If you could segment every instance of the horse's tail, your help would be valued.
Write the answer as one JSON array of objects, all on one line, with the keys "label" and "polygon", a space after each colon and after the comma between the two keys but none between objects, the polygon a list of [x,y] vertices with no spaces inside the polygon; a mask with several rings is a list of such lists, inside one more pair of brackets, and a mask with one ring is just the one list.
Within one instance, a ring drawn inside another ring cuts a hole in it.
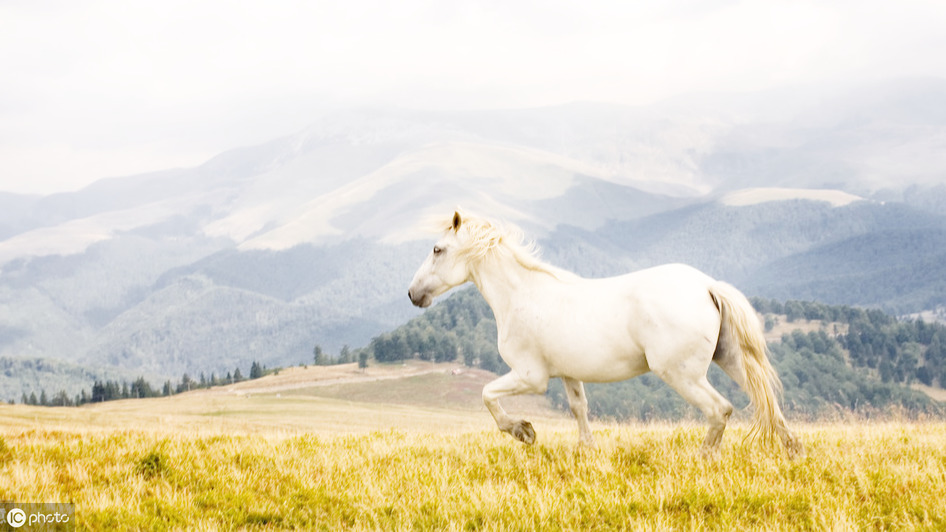
[{"label": "horse's tail", "polygon": [[786,428],[786,422],[779,403],[782,387],[781,383],[767,356],[768,351],[761,324],[750,302],[739,290],[725,282],[717,281],[708,289],[721,314],[721,323],[716,355],[714,356],[723,368],[740,383],[748,395],[754,410],[750,439],[761,437],[763,441],[769,442],[778,438],[784,443],[791,455],[803,453],[802,443]]}]

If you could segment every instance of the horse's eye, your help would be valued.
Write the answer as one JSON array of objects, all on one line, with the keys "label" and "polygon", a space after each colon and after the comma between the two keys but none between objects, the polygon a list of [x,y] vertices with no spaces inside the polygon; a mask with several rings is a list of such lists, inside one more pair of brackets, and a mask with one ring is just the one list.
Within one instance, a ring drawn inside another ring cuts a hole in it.
[{"label": "horse's eye", "polygon": [[443,250],[441,247],[437,246],[436,245],[433,249],[433,253],[436,255],[442,254]]}]

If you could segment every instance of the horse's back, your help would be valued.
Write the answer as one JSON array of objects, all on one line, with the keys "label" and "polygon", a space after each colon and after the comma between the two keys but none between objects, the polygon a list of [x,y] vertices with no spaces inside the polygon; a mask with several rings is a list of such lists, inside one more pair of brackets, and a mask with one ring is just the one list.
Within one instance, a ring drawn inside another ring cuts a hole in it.
[{"label": "horse's back", "polygon": [[650,268],[603,280],[609,285],[604,289],[625,302],[630,302],[636,305],[642,305],[644,310],[677,316],[681,315],[683,308],[699,303],[712,303],[709,294],[709,288],[716,280],[692,266],[681,264],[668,264]]},{"label": "horse's back", "polygon": [[669,263],[632,272],[613,278],[633,284],[645,283],[663,288],[682,285],[689,287],[694,284],[708,285],[714,282],[713,278],[693,266],[681,263]]},{"label": "horse's back", "polygon": [[709,294],[709,289],[716,280],[697,269],[685,264],[668,264],[645,269],[615,278],[615,293],[622,300],[615,303],[628,305],[634,309],[639,318],[647,321],[651,327],[682,329],[693,327],[698,322],[715,321],[718,327],[718,313]]}]

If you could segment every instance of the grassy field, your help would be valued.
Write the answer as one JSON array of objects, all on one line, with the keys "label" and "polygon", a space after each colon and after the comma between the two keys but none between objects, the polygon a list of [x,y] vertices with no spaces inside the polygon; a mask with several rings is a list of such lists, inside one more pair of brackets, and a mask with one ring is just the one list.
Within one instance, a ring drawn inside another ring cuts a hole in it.
[{"label": "grassy field", "polygon": [[[0,407],[0,498],[12,501],[75,502],[79,529],[108,530],[137,529],[435,529],[480,530],[503,529],[746,529],[946,529],[946,424],[941,422],[802,425],[798,427],[809,453],[793,463],[778,452],[743,443],[746,428],[737,424],[728,433],[720,457],[704,461],[697,450],[705,430],[701,424],[594,425],[598,449],[576,449],[577,432],[572,421],[553,413],[533,412],[539,443],[528,448],[497,432],[486,410],[445,403],[436,408],[404,403],[388,405],[339,399],[341,382],[333,381],[307,394],[305,386],[273,392],[258,386],[253,393],[199,392],[163,399],[115,402],[80,408]],[[403,394],[403,384],[391,381],[387,393]],[[413,375],[415,383],[440,377]]]}]

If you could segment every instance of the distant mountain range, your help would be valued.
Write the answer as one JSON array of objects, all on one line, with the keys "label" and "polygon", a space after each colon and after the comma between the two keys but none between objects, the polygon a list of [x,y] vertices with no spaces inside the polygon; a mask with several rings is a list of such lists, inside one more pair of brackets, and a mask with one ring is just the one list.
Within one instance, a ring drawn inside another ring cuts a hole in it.
[{"label": "distant mountain range", "polygon": [[[431,215],[448,216],[456,205],[517,223],[538,239],[548,261],[586,275],[608,275],[663,262],[689,262],[756,295],[883,307],[896,312],[916,312],[946,303],[946,80],[901,80],[835,94],[798,90],[745,95],[701,95],[635,108],[581,103],[551,108],[484,112],[428,112],[380,109],[340,112],[322,117],[302,132],[263,145],[225,152],[199,167],[102,180],[80,191],[40,197],[0,193],[0,358],[55,369],[60,383],[71,370],[77,386],[88,387],[88,375],[116,378],[178,379],[183,372],[221,372],[257,361],[272,366],[310,361],[316,343],[331,354],[346,344],[357,346],[417,314],[405,297],[406,284],[431,243],[423,224]],[[15,398],[40,386],[44,373],[10,371],[0,377],[0,398]]]}]

